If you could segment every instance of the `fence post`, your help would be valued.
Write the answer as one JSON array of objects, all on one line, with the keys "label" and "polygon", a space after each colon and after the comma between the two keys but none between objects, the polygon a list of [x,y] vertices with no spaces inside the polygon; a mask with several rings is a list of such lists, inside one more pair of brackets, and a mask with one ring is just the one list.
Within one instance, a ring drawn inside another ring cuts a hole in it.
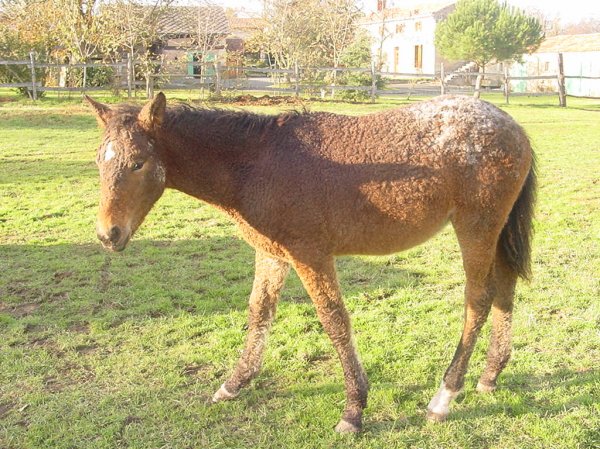
[{"label": "fence post", "polygon": [[446,93],[445,82],[445,73],[444,64],[442,61],[440,64],[440,85],[441,95],[443,95]]},{"label": "fence post", "polygon": [[83,73],[82,88],[82,93],[84,93],[86,89],[87,85],[87,62],[84,61]]},{"label": "fence post", "polygon": [[133,64],[130,54],[128,52],[127,59],[127,82],[128,98],[132,98],[132,87],[133,79],[132,81],[133,76],[132,72]]},{"label": "fence post", "polygon": [[33,52],[30,52],[30,65],[31,69],[32,91],[32,98],[34,101],[37,100],[37,92],[35,68],[35,52],[31,51]]},{"label": "fence post", "polygon": [[564,73],[563,54],[558,52],[558,67],[559,71],[558,75],[559,105],[561,107],[567,107],[566,100],[566,96],[565,77]]},{"label": "fence post", "polygon": [[372,78],[371,91],[370,96],[371,102],[375,102],[376,92],[377,88],[376,71],[375,62],[373,59],[371,62],[371,74]]},{"label": "fence post", "polygon": [[300,90],[299,81],[299,69],[297,61],[295,61],[294,64],[294,70],[295,86],[294,84],[295,97],[299,97]]},{"label": "fence post", "polygon": [[508,66],[504,66],[504,88],[505,102],[508,106],[509,103],[510,87],[510,82]]},{"label": "fence post", "polygon": [[153,99],[154,97],[154,77],[153,73],[149,72],[147,72],[146,77],[146,91],[147,99]]},{"label": "fence post", "polygon": [[214,64],[215,74],[215,94],[218,98],[221,94],[221,65],[219,61],[218,61]]}]

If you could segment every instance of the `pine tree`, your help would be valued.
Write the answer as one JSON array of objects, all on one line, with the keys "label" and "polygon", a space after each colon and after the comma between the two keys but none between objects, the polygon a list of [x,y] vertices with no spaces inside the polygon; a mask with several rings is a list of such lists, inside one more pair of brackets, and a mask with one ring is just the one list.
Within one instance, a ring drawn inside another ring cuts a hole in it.
[{"label": "pine tree", "polygon": [[494,0],[462,0],[457,3],[455,11],[446,18],[438,27],[436,31],[435,42],[437,48],[441,55],[452,60],[467,60],[474,61],[480,69],[480,75],[477,79],[475,97],[479,97],[479,91],[486,65],[493,61],[519,61],[524,53],[530,53],[536,50],[544,38],[544,34],[540,23],[536,18],[527,16],[522,10]]}]

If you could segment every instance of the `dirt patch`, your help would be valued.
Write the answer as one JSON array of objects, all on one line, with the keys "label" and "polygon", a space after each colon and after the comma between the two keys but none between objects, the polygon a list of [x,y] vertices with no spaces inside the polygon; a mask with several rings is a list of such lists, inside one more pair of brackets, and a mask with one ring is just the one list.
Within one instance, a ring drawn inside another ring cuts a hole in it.
[{"label": "dirt patch", "polygon": [[6,403],[0,403],[0,419],[1,419],[5,416],[14,408],[15,404],[10,402]]},{"label": "dirt patch", "polygon": [[26,316],[30,315],[39,309],[40,305],[37,303],[29,303],[14,305],[4,303],[0,303],[0,312],[9,314],[14,318],[22,318]]},{"label": "dirt patch", "polygon": [[19,282],[14,282],[6,286],[6,296],[13,296],[22,300],[31,300],[40,297],[40,291],[37,289],[29,288],[24,282],[18,281]]},{"label": "dirt patch", "polygon": [[95,352],[98,347],[97,345],[92,344],[90,345],[79,345],[75,347],[75,351],[80,354],[85,355],[91,354],[91,353]]},{"label": "dirt patch", "polygon": [[90,332],[90,327],[89,323],[85,322],[81,323],[76,323],[69,326],[68,329],[71,332],[85,334],[89,334]]},{"label": "dirt patch", "polygon": [[48,376],[43,380],[44,384],[44,388],[49,392],[52,393],[56,393],[62,391],[65,387],[64,383],[60,381],[57,377],[53,376]]},{"label": "dirt patch", "polygon": [[106,255],[103,263],[100,269],[100,276],[98,284],[98,290],[101,292],[106,292],[110,285],[110,272],[111,260],[110,256]]},{"label": "dirt patch", "polygon": [[27,344],[28,347],[35,348],[45,349],[48,353],[54,357],[59,358],[64,355],[64,351],[60,349],[56,342],[47,336],[40,336],[30,340]]},{"label": "dirt patch", "polygon": [[288,105],[304,105],[304,100],[291,96],[276,96],[264,95],[259,97],[245,94],[247,95],[241,95],[231,98],[225,98],[220,101],[224,103],[230,103],[235,105],[244,106],[250,105],[261,106]]},{"label": "dirt patch", "polygon": [[[141,418],[137,416],[132,415],[128,415],[123,421],[117,433],[116,438],[118,442],[123,443],[124,443],[124,434],[127,427],[131,425],[138,424],[142,423],[143,422]],[[120,447],[123,444],[119,444]]]},{"label": "dirt patch", "polygon": [[44,332],[48,330],[48,327],[44,325],[27,323],[24,328],[24,332],[30,334],[38,334]]},{"label": "dirt patch", "polygon": [[182,371],[182,375],[192,378],[200,378],[204,380],[208,379],[212,379],[214,377],[214,373],[212,371],[212,367],[208,365],[203,365],[191,364],[184,367]]},{"label": "dirt patch", "polygon": [[4,290],[0,289],[0,296],[12,296],[17,298],[22,302],[19,304],[0,301],[0,313],[6,313],[15,318],[21,318],[33,314],[39,309],[41,304],[44,303],[64,301],[69,299],[69,293],[62,291],[54,292],[41,290],[36,288],[29,288],[20,281],[6,286]]},{"label": "dirt patch", "polygon": [[73,276],[73,271],[58,271],[54,273],[53,277],[55,281],[60,282],[65,279]]}]

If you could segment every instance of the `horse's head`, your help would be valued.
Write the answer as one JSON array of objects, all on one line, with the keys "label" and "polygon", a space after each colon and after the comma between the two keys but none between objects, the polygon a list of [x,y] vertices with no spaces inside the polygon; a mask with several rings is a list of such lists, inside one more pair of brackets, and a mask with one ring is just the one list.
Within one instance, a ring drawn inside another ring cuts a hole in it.
[{"label": "horse's head", "polygon": [[97,225],[97,235],[105,247],[114,251],[122,251],[151,208],[163,193],[165,186],[165,169],[160,157],[160,150],[157,138],[162,124],[166,106],[165,96],[161,92],[155,99],[144,106],[141,110],[132,108],[110,108],[86,96],[86,100],[92,107],[100,124],[104,129],[103,141],[98,150],[96,160],[100,172],[101,194]]}]

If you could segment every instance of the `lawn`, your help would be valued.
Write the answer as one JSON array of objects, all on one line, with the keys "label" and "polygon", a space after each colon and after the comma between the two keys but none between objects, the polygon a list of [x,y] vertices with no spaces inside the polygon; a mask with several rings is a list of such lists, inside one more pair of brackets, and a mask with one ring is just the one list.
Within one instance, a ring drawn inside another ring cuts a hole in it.
[{"label": "lawn", "polygon": [[[515,312],[513,357],[493,395],[479,395],[473,390],[483,366],[489,331],[486,325],[474,354],[465,387],[447,423],[435,424],[425,421],[425,408],[452,356],[462,327],[463,270],[456,242],[450,227],[426,244],[403,253],[382,257],[348,257],[337,260],[342,287],[352,317],[358,346],[372,386],[362,435],[344,436],[333,433],[344,403],[341,368],[296,275],[287,281],[267,350],[263,371],[238,400],[210,406],[207,402],[229,373],[239,355],[246,329],[246,306],[253,276],[253,252],[226,217],[208,206],[174,191],[166,192],[123,254],[105,253],[94,235],[99,183],[93,157],[101,136],[94,118],[80,102],[46,99],[36,104],[8,97],[0,103],[0,449],[61,448],[500,448],[600,448],[600,100],[569,99],[569,109],[550,106],[548,99],[517,99],[504,108],[527,129],[538,155],[540,179],[533,261],[534,281],[518,285]],[[359,114],[397,106],[398,102],[382,101],[376,104],[313,103],[309,109]],[[275,112],[276,107],[253,107],[256,111]]]}]

